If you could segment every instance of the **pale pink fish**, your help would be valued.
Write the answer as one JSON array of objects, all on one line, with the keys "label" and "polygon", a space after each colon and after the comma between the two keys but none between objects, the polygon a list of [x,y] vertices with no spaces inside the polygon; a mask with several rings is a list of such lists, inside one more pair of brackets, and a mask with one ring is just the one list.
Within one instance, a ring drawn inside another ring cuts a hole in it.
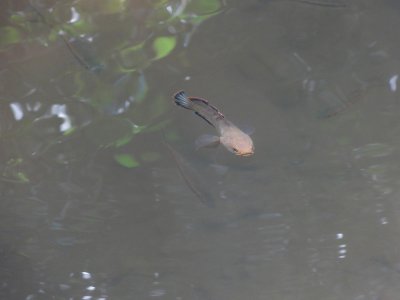
[{"label": "pale pink fish", "polygon": [[221,144],[229,151],[239,156],[250,156],[254,154],[254,146],[251,137],[228,120],[217,108],[213,106],[206,100],[199,98],[186,96],[185,91],[181,91],[174,94],[175,103],[179,106],[193,111],[208,123],[216,128],[219,136],[204,135],[195,141],[198,148],[214,146]]}]

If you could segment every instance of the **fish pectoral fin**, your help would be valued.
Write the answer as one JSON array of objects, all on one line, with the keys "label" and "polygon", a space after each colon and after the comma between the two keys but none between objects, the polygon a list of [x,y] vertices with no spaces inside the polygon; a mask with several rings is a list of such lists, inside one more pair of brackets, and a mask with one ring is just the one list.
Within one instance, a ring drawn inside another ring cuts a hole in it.
[{"label": "fish pectoral fin", "polygon": [[219,137],[214,135],[205,134],[200,136],[195,140],[196,151],[197,149],[208,147],[216,147],[218,146],[220,142],[220,138]]},{"label": "fish pectoral fin", "polygon": [[251,135],[255,132],[255,128],[251,126],[246,124],[247,125],[239,125],[239,129],[248,135]]}]

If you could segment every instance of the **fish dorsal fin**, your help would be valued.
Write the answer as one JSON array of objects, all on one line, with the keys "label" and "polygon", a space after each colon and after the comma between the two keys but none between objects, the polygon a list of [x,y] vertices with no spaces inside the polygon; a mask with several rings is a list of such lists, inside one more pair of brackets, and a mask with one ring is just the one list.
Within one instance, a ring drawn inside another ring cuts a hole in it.
[{"label": "fish dorsal fin", "polygon": [[189,97],[190,100],[194,102],[195,102],[200,105],[204,105],[211,108],[212,109],[219,115],[219,118],[224,118],[224,115],[214,106],[209,103],[210,102],[206,100],[201,98],[195,97]]}]

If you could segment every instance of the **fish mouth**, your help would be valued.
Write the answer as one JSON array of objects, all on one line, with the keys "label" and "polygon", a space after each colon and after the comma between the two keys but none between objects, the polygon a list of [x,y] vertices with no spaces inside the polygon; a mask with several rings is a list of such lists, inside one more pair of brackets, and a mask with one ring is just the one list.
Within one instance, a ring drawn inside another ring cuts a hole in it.
[{"label": "fish mouth", "polygon": [[253,150],[252,152],[240,153],[239,156],[246,157],[252,156],[254,154]]}]

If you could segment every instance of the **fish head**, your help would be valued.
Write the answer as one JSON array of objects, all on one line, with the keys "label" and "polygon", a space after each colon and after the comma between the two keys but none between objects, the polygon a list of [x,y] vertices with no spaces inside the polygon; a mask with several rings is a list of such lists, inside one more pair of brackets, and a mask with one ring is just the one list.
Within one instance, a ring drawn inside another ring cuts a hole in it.
[{"label": "fish head", "polygon": [[246,156],[250,156],[254,154],[254,146],[251,137],[244,133],[240,131],[241,132],[234,132],[220,136],[220,140],[221,144],[223,144],[227,150],[235,154],[236,155],[246,157]]}]

